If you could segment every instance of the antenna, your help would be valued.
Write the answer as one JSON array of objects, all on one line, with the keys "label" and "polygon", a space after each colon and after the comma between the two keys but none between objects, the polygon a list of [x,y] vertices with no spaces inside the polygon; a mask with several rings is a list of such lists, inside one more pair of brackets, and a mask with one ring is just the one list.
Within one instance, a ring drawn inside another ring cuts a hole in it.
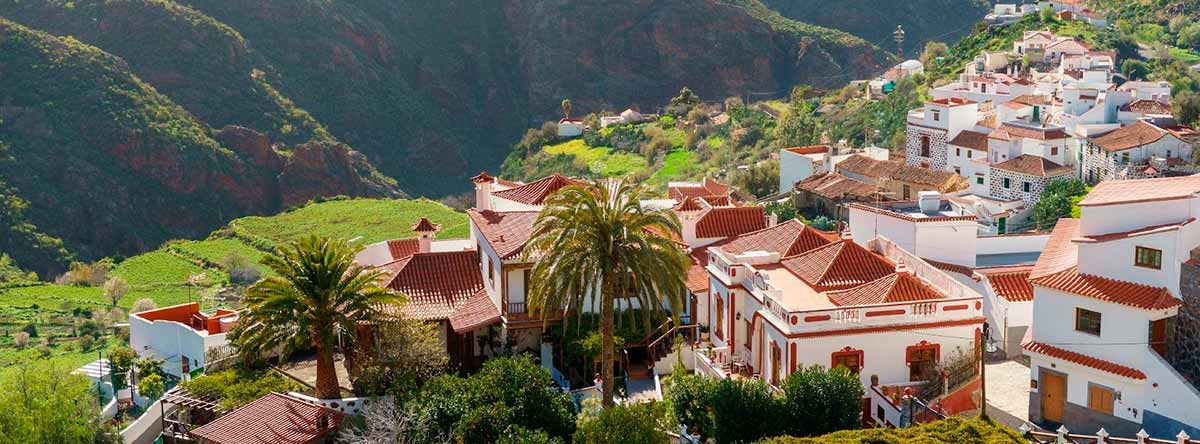
[{"label": "antenna", "polygon": [[893,37],[897,44],[897,57],[903,59],[903,43],[905,39],[905,32],[902,28],[902,26],[898,24],[896,29],[893,34]]}]

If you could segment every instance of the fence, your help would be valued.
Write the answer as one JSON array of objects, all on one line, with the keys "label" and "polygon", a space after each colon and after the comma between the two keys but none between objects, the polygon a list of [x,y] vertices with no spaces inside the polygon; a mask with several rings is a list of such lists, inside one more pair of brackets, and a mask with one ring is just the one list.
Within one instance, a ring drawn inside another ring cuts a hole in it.
[{"label": "fence", "polygon": [[1180,431],[1175,440],[1168,440],[1151,438],[1146,431],[1142,430],[1133,438],[1111,437],[1107,431],[1102,428],[1094,435],[1071,434],[1065,426],[1061,427],[1054,432],[1048,432],[1032,430],[1027,424],[1023,424],[1019,430],[1032,442],[1039,444],[1200,444],[1200,440],[1194,440],[1185,432]]}]

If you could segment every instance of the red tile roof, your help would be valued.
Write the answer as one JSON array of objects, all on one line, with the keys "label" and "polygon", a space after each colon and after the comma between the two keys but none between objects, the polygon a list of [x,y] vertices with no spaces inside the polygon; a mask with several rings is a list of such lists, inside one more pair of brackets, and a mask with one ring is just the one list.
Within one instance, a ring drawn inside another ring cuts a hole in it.
[{"label": "red tile roof", "polygon": [[1072,167],[1063,166],[1044,158],[1037,156],[1024,154],[1000,163],[992,165],[993,168],[1010,171],[1026,175],[1040,177],[1051,177],[1073,173]]},{"label": "red tile roof", "polygon": [[1023,344],[1023,348],[1028,351],[1054,358],[1063,360],[1131,379],[1145,380],[1146,376],[1142,371],[1109,361],[1041,343],[1031,341]]},{"label": "red tile roof", "polygon": [[494,178],[484,171],[481,171],[480,173],[474,176],[470,180],[474,183],[481,183],[492,182]]},{"label": "red tile roof", "polygon": [[1142,114],[1173,114],[1170,106],[1156,100],[1141,99],[1133,101],[1120,107],[1120,111],[1134,112]]},{"label": "red tile roof", "polygon": [[709,288],[709,274],[706,268],[708,261],[708,255],[707,248],[702,247],[692,251],[690,255],[691,262],[686,279],[686,285],[689,290],[694,293],[705,293]]},{"label": "red tile roof", "polygon": [[[346,418],[342,413],[278,393],[271,393],[191,431],[190,435],[206,444],[306,444],[315,442],[336,430]],[[322,416],[326,423],[325,428],[321,429]]]},{"label": "red tile roof", "polygon": [[706,176],[698,186],[668,186],[668,197],[677,201],[681,201],[688,197],[720,196],[729,194],[727,185],[718,182],[707,177]]},{"label": "red tile roof", "polygon": [[950,97],[952,98],[947,98],[930,100],[928,103],[951,106],[951,107],[956,106],[967,105],[977,103],[973,101],[965,99]]},{"label": "red tile roof", "polygon": [[1190,198],[1200,192],[1200,175],[1145,179],[1110,181],[1104,181],[1096,185],[1078,205],[1082,206],[1098,206]]},{"label": "red tile roof", "polygon": [[1152,144],[1166,136],[1168,132],[1151,124],[1139,120],[1129,125],[1122,127],[1099,136],[1087,139],[1093,144],[1100,147],[1109,152],[1114,152]]},{"label": "red tile roof", "polygon": [[698,197],[685,197],[681,202],[674,206],[673,210],[681,212],[699,211],[707,208],[700,202],[702,199]]},{"label": "red tile roof", "polygon": [[423,217],[411,227],[413,231],[418,233],[425,232],[433,232],[437,231],[440,227],[440,225],[436,225],[434,224],[426,218]]},{"label": "red tile roof", "polygon": [[389,305],[383,308],[386,312],[400,314],[410,318],[426,320],[445,319],[449,317],[470,298],[484,288],[477,251],[455,251],[449,252],[421,253],[381,266],[386,282],[386,286],[405,295],[408,300],[398,307]]},{"label": "red tile roof", "polygon": [[1181,301],[1171,295],[1165,288],[1155,287],[1080,273],[1075,266],[1058,272],[1029,280],[1032,284],[1077,295],[1089,297],[1103,301],[1149,310],[1167,309],[1181,305]]},{"label": "red tile roof", "polygon": [[787,148],[784,150],[789,152],[802,155],[813,154],[826,153],[830,151],[830,147],[827,145],[815,145],[813,146],[807,146]]},{"label": "red tile roof", "polygon": [[745,207],[725,207],[713,208],[706,212],[696,223],[696,237],[701,238],[723,238],[735,236],[765,228],[766,224],[765,215],[762,207],[753,206]]},{"label": "red tile roof", "polygon": [[823,232],[803,224],[797,220],[793,219],[764,229],[748,233],[713,244],[708,248],[718,248],[724,252],[732,254],[740,254],[750,251],[764,251],[778,253],[782,257],[794,256],[825,245],[837,240],[836,235]]},{"label": "red tile roof", "polygon": [[943,295],[910,273],[909,272],[894,273],[866,284],[844,290],[827,292],[827,296],[833,304],[841,306],[867,305],[900,302],[910,302],[939,299],[945,298]]},{"label": "red tile roof", "polygon": [[481,289],[469,299],[450,316],[448,320],[452,329],[457,333],[468,332],[492,324],[501,320],[501,313],[485,289]]},{"label": "red tile roof", "polygon": [[895,272],[895,264],[869,251],[850,240],[841,240],[809,251],[800,255],[783,259],[780,263],[784,267],[818,291],[845,289],[874,281]]},{"label": "red tile roof", "polygon": [[969,267],[950,263],[937,261],[926,258],[920,258],[927,263],[936,268],[943,271],[957,273],[975,279],[973,270]]},{"label": "red tile roof", "polygon": [[406,258],[415,254],[419,251],[419,241],[415,238],[410,238],[406,239],[396,239],[387,241],[387,246],[392,260]]},{"label": "red tile roof", "polygon": [[578,185],[582,183],[576,180],[555,173],[533,182],[508,189],[494,192],[492,195],[504,199],[529,205],[542,205],[545,199],[550,195],[564,187],[572,185]]},{"label": "red tile roof", "polygon": [[987,277],[990,286],[997,295],[1010,302],[1025,302],[1032,301],[1034,295],[1033,288],[1028,279],[1032,266],[1008,267],[1002,269],[986,271],[981,270],[980,273]]},{"label": "red tile roof", "polygon": [[1030,273],[1029,279],[1050,275],[1075,266],[1077,262],[1077,246],[1070,241],[1079,234],[1079,219],[1059,218],[1043,250]]},{"label": "red tile roof", "polygon": [[948,142],[951,145],[981,151],[988,151],[988,134],[969,130],[963,130],[954,138]]},{"label": "red tile roof", "polygon": [[844,176],[835,172],[828,172],[812,176],[796,183],[794,189],[810,192],[827,199],[840,200],[847,197],[863,199],[869,199],[876,195],[879,189],[875,186]]},{"label": "red tile roof", "polygon": [[959,175],[951,171],[941,171],[909,165],[901,162],[888,160],[879,160],[856,154],[839,162],[836,167],[836,171],[843,174],[847,172],[866,177],[875,178],[887,178],[892,180],[925,185],[941,188],[958,181],[965,183],[965,179],[961,179]]},{"label": "red tile roof", "polygon": [[475,209],[469,209],[467,213],[474,225],[482,234],[486,241],[502,260],[514,257],[523,251],[524,247],[533,231],[533,225],[539,213],[534,211],[520,212],[509,212],[479,211]]},{"label": "red tile roof", "polygon": [[1054,140],[1070,138],[1063,127],[1035,127],[1024,125],[1018,125],[1010,122],[1006,122],[996,131],[1002,131],[1013,137],[1041,140]]},{"label": "red tile roof", "polygon": [[1134,230],[1097,235],[1085,236],[1081,236],[1071,239],[1075,242],[1090,243],[1105,242],[1146,235],[1155,234],[1177,230],[1184,226],[1194,222],[1196,218],[1190,218],[1182,222],[1145,227]]}]

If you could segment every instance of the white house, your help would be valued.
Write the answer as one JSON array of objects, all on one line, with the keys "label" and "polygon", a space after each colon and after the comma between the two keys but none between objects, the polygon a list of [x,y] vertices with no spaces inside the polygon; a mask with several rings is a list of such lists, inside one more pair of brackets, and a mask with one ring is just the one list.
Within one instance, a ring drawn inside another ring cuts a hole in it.
[{"label": "white house", "polygon": [[1032,331],[1024,347],[1031,360],[1030,420],[1046,426],[1062,425],[1081,432],[1104,428],[1114,435],[1130,436],[1144,428],[1153,437],[1170,438],[1183,431],[1200,437],[1200,394],[1194,382],[1200,373],[1200,362],[1191,350],[1195,350],[1200,317],[1197,258],[1200,254],[1200,225],[1195,224],[1200,201],[1200,176],[1101,182],[1080,202],[1081,219],[1060,219],[1041,257],[1029,275],[1034,290]]},{"label": "white house", "polygon": [[829,171],[830,146],[826,145],[785,148],[780,151],[780,170],[779,193],[790,191],[796,183],[817,174]]},{"label": "white house", "polygon": [[163,368],[165,372],[178,378],[185,379],[206,367],[208,350],[227,345],[226,335],[238,321],[238,313],[232,310],[218,309],[212,312],[201,312],[198,303],[189,303],[130,314],[130,347],[141,356],[164,360]]},{"label": "white house", "polygon": [[1090,183],[1107,180],[1133,179],[1159,177],[1172,166],[1189,164],[1192,157],[1193,145],[1171,132],[1140,119],[1131,124],[1100,135],[1088,138],[1083,149],[1083,168],[1085,180]]},{"label": "white house", "polygon": [[586,127],[583,120],[563,118],[558,121],[558,137],[576,137],[582,135]]},{"label": "white house", "polygon": [[946,170],[948,152],[946,143],[958,136],[960,132],[975,128],[979,116],[978,103],[970,100],[952,98],[931,100],[921,109],[910,111],[907,116],[906,147],[906,160],[908,164],[922,166],[938,170]]}]

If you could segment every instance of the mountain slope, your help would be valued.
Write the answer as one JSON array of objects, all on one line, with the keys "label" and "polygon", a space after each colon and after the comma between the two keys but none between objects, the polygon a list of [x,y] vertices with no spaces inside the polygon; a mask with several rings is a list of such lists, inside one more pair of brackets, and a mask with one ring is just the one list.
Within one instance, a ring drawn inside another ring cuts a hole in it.
[{"label": "mountain slope", "polygon": [[971,33],[973,25],[981,20],[989,10],[989,3],[982,0],[919,0],[897,1],[861,0],[762,0],[770,7],[784,16],[801,21],[844,31],[862,38],[890,51],[895,51],[896,47],[892,34],[898,24],[906,31],[904,50],[907,57],[914,58],[919,55],[927,41],[939,41],[952,43]]},{"label": "mountain slope", "polygon": [[[2,197],[27,203],[19,221],[36,228],[28,230],[62,240],[68,250],[85,259],[144,251],[170,238],[203,235],[230,217],[274,211],[318,194],[399,195],[393,184],[373,171],[366,159],[343,145],[324,142],[305,143],[283,154],[254,141],[254,131],[236,139],[230,135],[244,131],[233,126],[219,134],[236,142],[226,146],[215,140],[209,129],[188,112],[134,75],[125,61],[71,38],[58,38],[0,18],[0,51],[5,57],[0,66],[0,145],[5,146],[7,160],[0,163],[0,182],[6,182]],[[63,267],[67,254],[45,254],[46,249],[23,245],[3,246],[19,265],[47,276]]]}]

